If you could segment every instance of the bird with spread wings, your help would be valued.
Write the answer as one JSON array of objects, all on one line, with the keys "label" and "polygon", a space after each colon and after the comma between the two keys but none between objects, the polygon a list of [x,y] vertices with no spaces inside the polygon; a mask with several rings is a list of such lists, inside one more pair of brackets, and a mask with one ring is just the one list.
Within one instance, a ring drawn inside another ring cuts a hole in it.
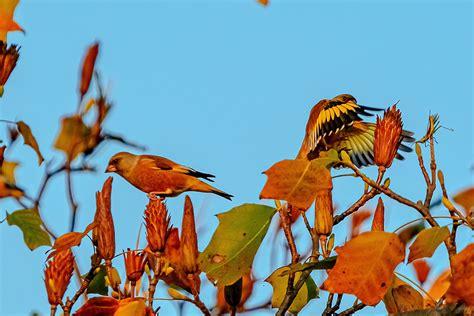
[{"label": "bird with spread wings", "polygon": [[[313,159],[319,157],[320,152],[334,149],[339,152],[343,150],[347,151],[352,162],[358,167],[366,166],[374,164],[374,151],[375,123],[366,122],[359,116],[374,116],[370,112],[383,110],[378,108],[369,107],[357,104],[357,100],[352,95],[346,94],[342,94],[330,99],[324,99],[318,102],[312,109],[307,123],[305,136],[300,150],[296,159]],[[402,130],[402,142],[408,143],[414,142],[413,133],[409,131]],[[411,152],[411,148],[402,143],[398,151]],[[401,160],[405,159],[398,152],[396,158]]]}]

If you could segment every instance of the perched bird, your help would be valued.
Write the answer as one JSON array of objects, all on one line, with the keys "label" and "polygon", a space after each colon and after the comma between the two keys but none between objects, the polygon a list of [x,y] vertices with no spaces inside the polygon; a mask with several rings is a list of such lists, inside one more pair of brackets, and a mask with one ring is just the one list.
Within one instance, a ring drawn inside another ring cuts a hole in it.
[{"label": "perched bird", "polygon": [[[346,150],[354,164],[359,167],[366,166],[374,164],[374,142],[375,124],[366,122],[358,115],[369,116],[374,116],[369,111],[381,111],[382,109],[375,108],[359,105],[354,97],[348,94],[341,94],[330,100],[325,99],[318,102],[312,109],[307,123],[305,136],[300,150],[296,159],[313,159],[319,157],[320,152],[332,149],[339,151]],[[402,142],[414,142],[413,133],[405,130],[402,130]],[[400,143],[399,151],[412,152],[412,148]],[[397,153],[396,159],[404,160],[403,156]]]},{"label": "perched bird", "polygon": [[198,179],[201,178],[211,181],[214,176],[210,174],[200,172],[193,169],[176,163],[164,157],[149,155],[136,155],[126,152],[119,152],[111,158],[105,172],[114,172],[118,174],[141,191],[147,193],[149,198],[155,198],[159,196],[162,198],[169,197],[173,197],[187,191],[194,191],[212,193],[219,195],[231,201],[232,195],[226,193]]}]

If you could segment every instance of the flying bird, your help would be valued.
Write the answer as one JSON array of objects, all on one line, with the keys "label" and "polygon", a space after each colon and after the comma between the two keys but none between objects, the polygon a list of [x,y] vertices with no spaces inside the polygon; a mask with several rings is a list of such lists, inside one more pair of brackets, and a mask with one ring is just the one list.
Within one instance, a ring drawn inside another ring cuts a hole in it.
[{"label": "flying bird", "polygon": [[193,169],[176,163],[164,157],[149,155],[136,155],[126,152],[119,152],[112,157],[109,162],[105,172],[114,172],[118,174],[141,191],[146,192],[151,200],[157,196],[162,198],[177,196],[183,192],[192,191],[212,193],[216,194],[230,200],[233,196],[222,191],[200,180],[201,178],[212,182],[213,175],[197,171]]},{"label": "flying bird", "polygon": [[[374,116],[370,111],[382,111],[383,109],[368,107],[357,104],[357,100],[351,94],[341,94],[329,100],[325,99],[318,102],[312,109],[307,123],[305,136],[300,150],[296,159],[313,159],[319,157],[320,152],[334,149],[338,151],[345,150],[347,151],[353,163],[358,167],[366,166],[374,164],[374,142],[375,124],[363,121],[360,116]],[[414,142],[413,133],[409,131],[402,130],[402,142],[408,143]],[[413,150],[404,144],[400,144],[399,151],[410,152]],[[396,159],[404,160],[403,156],[397,153]]]}]

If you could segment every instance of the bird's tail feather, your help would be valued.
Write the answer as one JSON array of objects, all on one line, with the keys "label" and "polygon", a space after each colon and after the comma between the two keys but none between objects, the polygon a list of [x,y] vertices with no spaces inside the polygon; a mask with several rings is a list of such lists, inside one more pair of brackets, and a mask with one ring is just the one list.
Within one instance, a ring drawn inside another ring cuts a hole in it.
[{"label": "bird's tail feather", "polygon": [[230,200],[233,196],[208,184],[199,180],[197,181],[199,182],[195,182],[191,190],[200,192],[213,193],[220,196]]}]

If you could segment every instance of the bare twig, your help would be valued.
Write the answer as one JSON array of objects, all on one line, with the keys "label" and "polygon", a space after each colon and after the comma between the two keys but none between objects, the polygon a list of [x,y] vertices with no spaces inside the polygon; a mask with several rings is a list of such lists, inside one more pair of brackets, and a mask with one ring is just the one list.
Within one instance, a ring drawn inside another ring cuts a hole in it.
[{"label": "bare twig", "polygon": [[193,301],[191,301],[194,305],[200,309],[203,314],[203,315],[208,316],[212,315],[211,314],[210,312],[203,302],[200,300],[199,295],[195,295]]},{"label": "bare twig", "polygon": [[366,305],[362,303],[358,303],[352,307],[336,315],[342,316],[351,315],[360,310],[367,306]]},{"label": "bare twig", "polygon": [[344,165],[350,168],[366,183],[372,187],[382,192],[389,197],[397,201],[402,204],[406,205],[418,211],[422,216],[426,218],[429,224],[433,227],[438,227],[439,225],[433,218],[431,214],[429,213],[429,209],[421,203],[415,203],[405,198],[394,192],[390,189],[388,187],[382,186],[378,184],[364,174],[353,164],[351,162],[341,161]]},{"label": "bare twig", "polygon": [[78,206],[75,200],[75,199],[72,186],[72,181],[70,164],[69,162],[66,166],[66,176],[67,196],[71,211],[71,219],[70,232],[74,231]]}]

